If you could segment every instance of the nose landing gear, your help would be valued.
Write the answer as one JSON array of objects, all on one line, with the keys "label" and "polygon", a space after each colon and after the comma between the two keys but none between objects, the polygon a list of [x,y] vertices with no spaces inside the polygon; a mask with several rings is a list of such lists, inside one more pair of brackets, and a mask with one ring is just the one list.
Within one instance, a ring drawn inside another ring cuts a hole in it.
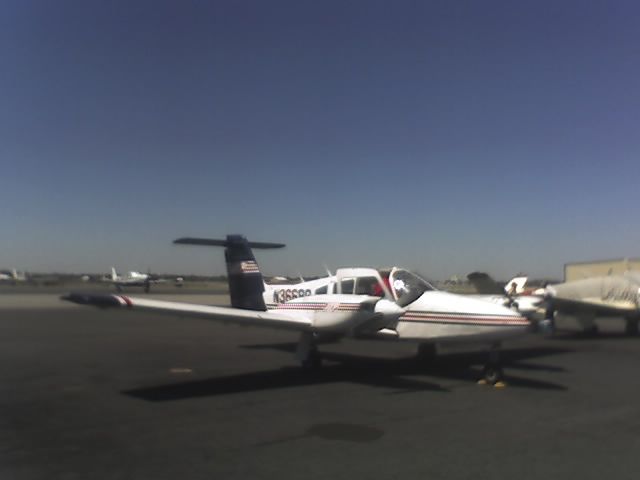
[{"label": "nose landing gear", "polygon": [[500,344],[493,344],[489,352],[489,359],[483,369],[483,378],[477,384],[494,386],[496,388],[503,388],[507,385],[504,381],[504,373],[500,363],[499,352]]}]

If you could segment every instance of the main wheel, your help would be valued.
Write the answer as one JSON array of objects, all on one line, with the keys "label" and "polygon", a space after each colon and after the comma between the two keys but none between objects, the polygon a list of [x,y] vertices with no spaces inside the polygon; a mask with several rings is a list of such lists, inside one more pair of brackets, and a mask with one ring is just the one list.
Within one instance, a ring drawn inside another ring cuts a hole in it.
[{"label": "main wheel", "polygon": [[625,334],[628,336],[637,336],[639,332],[639,328],[638,321],[637,319],[627,319],[626,322],[625,330]]},{"label": "main wheel", "polygon": [[320,355],[317,351],[312,351],[302,362],[303,369],[308,370],[315,370],[319,369],[322,365],[322,359]]},{"label": "main wheel", "polygon": [[504,376],[502,368],[498,365],[493,363],[488,363],[483,370],[483,376],[485,381],[490,385],[494,385],[502,380]]}]

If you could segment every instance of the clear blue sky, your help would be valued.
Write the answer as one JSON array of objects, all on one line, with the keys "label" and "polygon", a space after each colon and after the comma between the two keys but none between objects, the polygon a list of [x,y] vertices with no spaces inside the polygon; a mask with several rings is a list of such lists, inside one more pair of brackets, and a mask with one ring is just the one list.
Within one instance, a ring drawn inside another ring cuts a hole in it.
[{"label": "clear blue sky", "polygon": [[481,268],[502,279],[521,271],[536,276],[560,276],[565,261],[640,255],[638,211],[640,168],[640,3],[632,1],[269,1],[4,1],[0,5],[0,164],[2,175],[0,194],[0,266],[39,271],[106,271],[112,264],[122,269],[221,274],[224,270],[221,251],[170,245],[177,236],[218,236],[239,232],[259,241],[285,241],[288,249],[260,254],[259,264],[269,274],[322,273],[323,266],[401,264],[436,279]]}]

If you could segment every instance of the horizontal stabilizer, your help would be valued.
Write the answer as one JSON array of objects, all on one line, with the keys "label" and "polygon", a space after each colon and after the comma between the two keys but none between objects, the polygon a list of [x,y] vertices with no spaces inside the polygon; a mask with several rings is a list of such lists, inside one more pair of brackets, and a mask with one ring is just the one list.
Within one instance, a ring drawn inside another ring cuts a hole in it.
[{"label": "horizontal stabilizer", "polygon": [[264,249],[283,248],[284,244],[261,242],[249,242],[243,235],[226,235],[226,239],[213,239],[184,237],[174,240],[174,244],[180,244],[210,246],[220,246],[225,247],[225,257],[231,302],[232,307],[245,310],[267,311],[263,296],[264,284],[262,276],[252,250],[253,248]]},{"label": "horizontal stabilizer", "polygon": [[[205,246],[216,246],[227,247],[233,245],[233,240],[227,239],[211,239],[203,238],[184,237],[174,240],[174,244],[198,245]],[[278,243],[258,242],[247,242],[250,248],[261,249],[272,249],[285,247],[285,244]]]}]

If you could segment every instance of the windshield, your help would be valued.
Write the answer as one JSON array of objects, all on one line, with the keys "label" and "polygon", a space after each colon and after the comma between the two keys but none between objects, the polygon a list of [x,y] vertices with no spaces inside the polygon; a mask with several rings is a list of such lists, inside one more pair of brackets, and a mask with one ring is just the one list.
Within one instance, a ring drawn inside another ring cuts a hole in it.
[{"label": "windshield", "polygon": [[406,270],[394,268],[389,276],[391,289],[399,305],[405,306],[411,303],[421,296],[425,292],[435,290],[433,286],[418,276]]}]

